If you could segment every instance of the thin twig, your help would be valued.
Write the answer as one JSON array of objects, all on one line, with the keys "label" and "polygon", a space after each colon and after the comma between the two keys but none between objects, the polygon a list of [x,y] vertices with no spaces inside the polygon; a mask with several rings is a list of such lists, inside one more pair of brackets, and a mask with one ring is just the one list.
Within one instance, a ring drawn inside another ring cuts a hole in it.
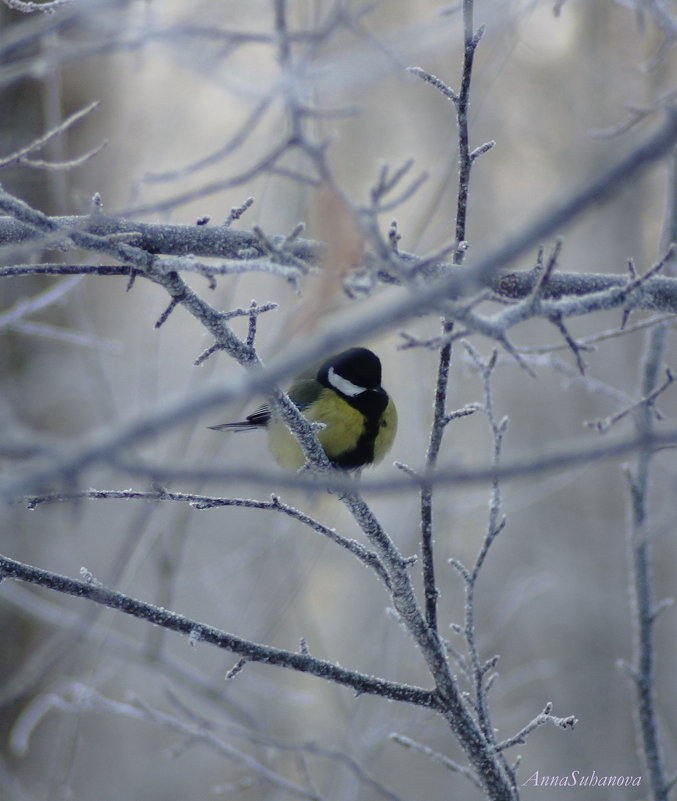
[{"label": "thin twig", "polygon": [[21,500],[30,511],[43,504],[80,501],[84,499],[95,500],[137,500],[187,503],[197,510],[204,510],[229,507],[245,508],[279,512],[302,523],[351,553],[366,566],[374,570],[383,582],[388,586],[388,577],[376,554],[355,541],[342,536],[332,529],[294,507],[284,503],[274,494],[270,501],[241,498],[228,498],[170,491],[161,489],[151,491],[125,490],[104,490],[91,489],[75,492],[62,492],[26,497]]},{"label": "thin twig", "polygon": [[[464,633],[472,671],[474,698],[474,702],[481,728],[488,741],[495,745],[495,733],[490,718],[488,706],[488,687],[485,682],[487,671],[481,663],[475,636],[475,590],[480,573],[491,546],[505,525],[505,520],[502,516],[502,502],[500,482],[496,476],[492,481],[487,533],[471,571],[464,570],[462,574],[465,580],[465,620]],[[465,343],[466,349],[480,371],[482,377],[484,390],[484,410],[491,430],[493,443],[492,456],[492,464],[497,467],[500,462],[503,438],[507,425],[507,419],[497,420],[494,410],[492,384],[492,375],[496,362],[496,350],[488,361],[484,361],[479,354],[469,343]],[[503,766],[508,770],[507,762]]]},{"label": "thin twig", "polygon": [[427,757],[430,761],[441,765],[451,772],[462,775],[470,781],[475,786],[479,788],[482,786],[473,772],[466,767],[462,766],[440,753],[406,736],[396,733],[391,733],[390,739],[407,749],[418,752]]},{"label": "thin twig", "polygon": [[666,378],[664,382],[656,388],[646,397],[627,407],[611,416],[601,419],[585,422],[586,426],[595,428],[601,433],[605,433],[615,424],[637,410],[644,406],[650,406],[654,417],[659,420],[663,418],[655,406],[654,401],[675,381],[675,377],[672,373],[669,368],[666,368]]},{"label": "thin twig", "polygon": [[561,729],[569,729],[574,727],[578,721],[574,716],[560,717],[551,714],[552,707],[552,703],[548,702],[542,712],[522,728],[518,733],[507,739],[502,741],[496,745],[497,751],[503,751],[516,745],[520,745],[525,743],[529,735],[536,729],[548,723],[550,723]]},{"label": "thin twig", "polygon": [[[28,166],[67,169],[77,166],[95,155],[105,146],[105,142],[88,153],[62,165],[28,158],[28,154],[40,149],[56,137],[61,135],[77,122],[98,107],[99,101],[94,101],[73,114],[43,135],[11,154],[0,159],[0,169],[15,164]],[[57,5],[57,3],[39,4],[40,11],[50,5]]]}]

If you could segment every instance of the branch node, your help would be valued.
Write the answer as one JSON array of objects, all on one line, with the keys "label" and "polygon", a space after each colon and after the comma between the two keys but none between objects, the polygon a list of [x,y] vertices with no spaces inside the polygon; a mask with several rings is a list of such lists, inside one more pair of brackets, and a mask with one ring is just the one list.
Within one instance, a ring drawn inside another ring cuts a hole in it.
[{"label": "branch node", "polygon": [[536,729],[548,723],[551,723],[559,728],[564,729],[573,728],[578,721],[573,715],[562,717],[555,716],[551,714],[552,706],[552,702],[548,702],[544,707],[543,711],[521,729],[518,733],[496,745],[494,750],[498,753],[516,745],[524,744],[528,736]]},{"label": "branch node", "polygon": [[671,608],[674,604],[674,598],[670,597],[666,597],[654,606],[651,616],[651,622],[654,623],[662,613]]},{"label": "branch node", "polygon": [[104,587],[103,583],[98,580],[90,570],[83,566],[79,570],[80,575],[85,582],[93,587],[97,587],[100,588]]},{"label": "branch node", "polygon": [[388,233],[388,237],[391,248],[393,253],[397,254],[399,251],[399,243],[402,237],[398,232],[398,227],[397,220],[392,220],[389,227]]},{"label": "branch node", "polygon": [[198,366],[202,365],[207,359],[217,351],[226,349],[224,344],[219,343],[215,343],[204,351],[194,360],[193,365]]},{"label": "branch node", "polygon": [[442,425],[446,426],[456,419],[471,415],[481,410],[482,406],[480,403],[474,402],[467,404],[461,408],[445,415],[442,421]]},{"label": "branch node", "polygon": [[158,329],[165,323],[172,312],[181,301],[181,297],[173,297],[169,304],[166,308],[162,313],[154,325],[155,329]]},{"label": "branch node", "polygon": [[471,575],[469,570],[458,560],[454,558],[450,558],[448,561],[459,573],[468,584],[471,580]]},{"label": "branch node", "polygon": [[441,79],[433,74],[428,72],[422,68],[413,66],[407,68],[408,73],[415,75],[436,88],[446,97],[456,105],[459,101],[459,95],[447,84]]},{"label": "branch node", "polygon": [[225,680],[230,680],[236,677],[244,668],[248,661],[245,657],[241,657],[234,665],[225,675]]},{"label": "branch node", "polygon": [[223,221],[223,226],[230,227],[232,223],[240,219],[243,215],[253,204],[255,202],[253,197],[249,197],[238,207],[231,208],[228,217]]},{"label": "branch node", "polygon": [[126,286],[126,292],[128,292],[132,289],[137,277],[140,273],[140,270],[130,267],[129,270],[129,279]]},{"label": "branch node", "polygon": [[104,212],[102,196],[97,192],[91,197],[90,205],[89,216],[93,218],[103,216],[103,210]]},{"label": "branch node", "polygon": [[481,674],[485,675],[496,666],[500,658],[500,655],[496,654],[485,661],[481,668]]},{"label": "branch node", "polygon": [[473,162],[482,155],[488,152],[496,146],[495,140],[490,140],[475,148],[469,155],[471,163],[475,163]]},{"label": "branch node", "polygon": [[394,466],[406,474],[417,480],[420,478],[419,473],[413,468],[404,463],[399,461],[394,461]]},{"label": "branch node", "polygon": [[477,47],[483,36],[486,30],[486,27],[483,23],[477,30],[473,36],[471,42],[471,46],[473,50]]},{"label": "branch node", "polygon": [[553,313],[548,316],[549,321],[557,328],[568,346],[573,353],[579,373],[583,376],[585,373],[587,365],[581,355],[582,352],[591,350],[590,346],[581,345],[576,342],[569,332],[563,321],[561,313]]},{"label": "branch node", "polygon": [[637,671],[630,663],[623,659],[618,659],[616,662],[616,668],[623,673],[630,679],[633,683],[638,684],[640,680],[640,677]]},{"label": "branch node", "polygon": [[188,636],[188,640],[189,646],[195,648],[197,644],[201,639],[201,633],[198,627],[194,627],[190,632]]}]

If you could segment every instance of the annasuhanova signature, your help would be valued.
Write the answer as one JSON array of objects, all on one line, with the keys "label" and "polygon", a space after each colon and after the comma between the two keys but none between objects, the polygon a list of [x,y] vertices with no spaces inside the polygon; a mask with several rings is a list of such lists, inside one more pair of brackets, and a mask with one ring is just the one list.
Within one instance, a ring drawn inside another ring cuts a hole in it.
[{"label": "annasuhanova signature", "polygon": [[537,770],[522,783],[521,787],[598,787],[602,788],[615,787],[637,787],[641,785],[642,777],[627,775],[600,775],[594,770],[590,773],[585,773],[579,770],[572,770],[569,774],[559,775],[550,775],[542,774]]}]

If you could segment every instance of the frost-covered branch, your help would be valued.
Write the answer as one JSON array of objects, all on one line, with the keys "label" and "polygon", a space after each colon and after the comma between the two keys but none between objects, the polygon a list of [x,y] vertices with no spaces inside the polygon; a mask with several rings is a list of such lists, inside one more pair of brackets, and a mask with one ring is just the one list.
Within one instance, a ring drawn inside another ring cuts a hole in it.
[{"label": "frost-covered branch", "polygon": [[[627,671],[633,683],[636,695],[636,708],[641,754],[648,769],[652,801],[668,801],[670,792],[658,722],[658,703],[656,695],[656,664],[655,627],[659,606],[655,603],[652,579],[652,540],[649,514],[650,464],[655,451],[652,447],[644,447],[639,452],[635,469],[627,472],[630,500],[630,521],[628,539],[632,608],[635,634],[634,641],[634,663]],[[652,398],[656,391],[665,350],[667,331],[664,325],[655,328],[649,333],[647,350],[644,359],[641,391],[645,399],[634,413],[636,429],[642,433],[650,433],[654,425]]]},{"label": "frost-covered branch", "polygon": [[79,581],[4,557],[0,555],[0,579],[16,579],[72,596],[84,598],[189,637],[192,643],[205,642],[239,655],[249,662],[259,662],[295,670],[353,688],[356,692],[371,694],[430,708],[437,708],[439,703],[434,693],[415,687],[365,675],[313,657],[307,653],[298,653],[270,647],[244,639],[162,608],[138,600],[106,588],[93,579]]},{"label": "frost-covered branch", "polygon": [[42,504],[60,502],[76,502],[83,499],[94,500],[132,500],[161,501],[186,503],[196,510],[204,510],[228,507],[254,509],[279,512],[302,523],[351,553],[366,566],[374,570],[384,583],[388,585],[388,576],[382,564],[374,552],[369,550],[354,540],[346,538],[295,507],[282,502],[277,495],[273,495],[270,501],[242,498],[228,498],[170,491],[161,489],[151,491],[125,490],[100,490],[90,489],[77,492],[67,492],[38,495],[21,499],[28,509],[33,509]]}]

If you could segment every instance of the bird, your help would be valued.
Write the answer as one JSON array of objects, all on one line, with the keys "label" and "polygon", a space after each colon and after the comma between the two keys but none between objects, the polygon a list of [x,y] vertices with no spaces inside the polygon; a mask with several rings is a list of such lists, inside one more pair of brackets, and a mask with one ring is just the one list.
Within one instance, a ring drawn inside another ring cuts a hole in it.
[{"label": "bird", "polygon": [[[347,471],[356,470],[380,462],[391,447],[397,430],[397,414],[395,404],[381,384],[382,371],[380,359],[370,350],[362,347],[354,347],[331,356],[322,363],[316,371],[312,368],[295,379],[287,394],[309,422],[323,423],[323,428],[315,433],[333,467]],[[258,408],[243,421],[210,426],[212,430],[237,432],[267,429],[269,450],[278,464],[285,470],[298,470],[305,465],[306,460],[298,443],[283,421],[274,417],[267,403]]]}]

